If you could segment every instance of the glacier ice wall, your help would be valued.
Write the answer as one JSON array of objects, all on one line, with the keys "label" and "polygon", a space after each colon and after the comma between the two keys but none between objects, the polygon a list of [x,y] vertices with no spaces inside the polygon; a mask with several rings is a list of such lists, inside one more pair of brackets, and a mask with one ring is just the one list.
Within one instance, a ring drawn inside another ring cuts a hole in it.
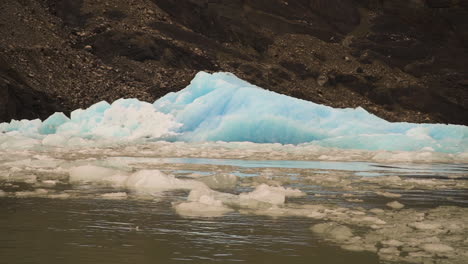
[{"label": "glacier ice wall", "polygon": [[207,141],[247,141],[259,143],[271,143],[294,144],[309,142],[322,146],[352,149],[381,150],[401,150],[410,151],[428,149],[440,152],[453,153],[468,152],[468,127],[457,125],[398,123],[388,122],[373,115],[361,108],[351,109],[337,109],[290,97],[262,89],[246,82],[229,73],[210,73],[200,72],[185,89],[175,93],[170,93],[151,104],[132,99],[120,99],[112,103],[100,102],[85,110],[79,109],[72,112],[70,118],[60,113],[56,113],[44,121],[36,120],[23,120],[0,124],[0,131],[7,135],[18,135],[39,140],[43,142],[66,144],[71,139],[99,140],[126,141],[146,139],[196,142]]}]

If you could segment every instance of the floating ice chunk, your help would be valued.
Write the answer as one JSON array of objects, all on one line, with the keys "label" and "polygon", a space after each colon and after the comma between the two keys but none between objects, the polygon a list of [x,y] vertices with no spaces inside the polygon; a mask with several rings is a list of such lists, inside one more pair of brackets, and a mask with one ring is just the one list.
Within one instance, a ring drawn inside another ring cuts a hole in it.
[{"label": "floating ice chunk", "polygon": [[120,171],[112,169],[90,165],[83,165],[85,166],[74,167],[70,169],[69,174],[70,175],[69,180],[72,183],[80,183],[103,184],[108,184],[114,186],[122,186],[127,179],[126,175]]},{"label": "floating ice chunk", "polygon": [[29,174],[24,172],[22,169],[14,167],[10,169],[10,172],[7,178],[9,180],[7,181],[16,182],[22,182],[30,184],[33,184],[37,182],[37,176],[35,175]]},{"label": "floating ice chunk", "polygon": [[382,209],[378,208],[375,208],[371,209],[368,211],[374,214],[379,215],[384,213],[386,212]]},{"label": "floating ice chunk", "polygon": [[323,236],[332,240],[334,240],[341,241],[350,239],[353,235],[351,229],[345,226],[331,222],[329,223],[325,223],[317,224],[311,227],[311,230],[315,233]]},{"label": "floating ice chunk", "polygon": [[234,210],[224,205],[221,200],[217,200],[212,196],[208,194],[204,194],[206,195],[201,195],[195,202],[193,195],[190,199],[191,202],[187,202],[174,205],[174,208],[178,214],[185,216],[190,216],[213,217],[218,217],[223,215]]},{"label": "floating ice chunk", "polygon": [[181,203],[173,206],[178,214],[183,216],[198,217],[220,217],[227,213],[234,211],[226,206],[213,204],[208,204],[197,202],[188,202],[186,203]]},{"label": "floating ice chunk", "polygon": [[205,185],[199,186],[193,186],[187,200],[191,202],[199,202],[204,199],[209,199],[205,201],[220,201],[224,205],[232,207],[237,207],[253,209],[266,208],[277,205],[283,205],[286,197],[295,197],[305,195],[304,193],[299,190],[289,188],[269,186],[265,184],[260,184],[256,189],[251,192],[237,195],[215,191],[210,189]]},{"label": "floating ice chunk", "polygon": [[357,220],[361,222],[365,222],[367,224],[372,224],[381,225],[386,224],[386,222],[376,217],[370,216],[365,216],[361,218],[357,218]]},{"label": "floating ice chunk", "polygon": [[107,199],[126,199],[128,196],[126,192],[116,192],[112,193],[106,193],[101,195],[102,198]]},{"label": "floating ice chunk", "polygon": [[1,190],[0,191],[0,197],[4,197],[8,195],[7,194],[5,191]]},{"label": "floating ice chunk", "polygon": [[420,230],[433,230],[438,229],[442,227],[441,224],[435,223],[420,222],[417,222],[407,225],[415,229]]},{"label": "floating ice chunk", "polygon": [[178,179],[171,175],[167,175],[158,170],[143,170],[135,173],[128,177],[128,178],[125,182],[125,186],[130,189],[138,191],[146,192],[163,191],[181,189],[186,189],[190,190],[196,188],[207,188],[205,184],[194,180],[184,180]]},{"label": "floating ice chunk", "polygon": [[204,176],[196,179],[206,184],[209,188],[216,189],[226,189],[233,188],[236,186],[238,178],[234,175],[230,174],[214,174],[216,175]]},{"label": "floating ice chunk", "polygon": [[239,207],[239,196],[233,194],[220,192],[213,190],[210,189],[205,186],[206,187],[192,189],[188,196],[187,200],[193,202],[198,202],[205,196],[211,197],[213,200],[217,200],[223,202],[223,204],[231,206]]},{"label": "floating ice chunk", "polygon": [[378,191],[374,193],[378,194],[376,195],[382,196],[388,198],[400,198],[401,196],[401,194],[392,193],[388,192],[384,192]]},{"label": "floating ice chunk", "polygon": [[37,176],[33,175],[27,175],[25,176],[28,177],[23,180],[24,182],[29,184],[33,184],[37,183]]},{"label": "floating ice chunk", "polygon": [[453,251],[455,250],[451,247],[447,245],[441,244],[425,244],[421,246],[422,249],[428,252],[433,253],[444,253]]},{"label": "floating ice chunk", "polygon": [[284,204],[285,200],[285,195],[284,193],[276,192],[270,189],[268,185],[262,184],[253,191],[254,192],[240,194],[240,199],[242,202],[242,204],[246,204],[251,202],[252,200],[271,204],[276,205],[280,205]]},{"label": "floating ice chunk", "polygon": [[375,252],[378,250],[373,246],[357,244],[345,244],[347,245],[342,245],[341,248],[348,251],[359,252],[366,251]]},{"label": "floating ice chunk", "polygon": [[309,213],[306,216],[310,218],[317,219],[322,219],[326,217],[326,214],[318,211],[313,211]]},{"label": "floating ice chunk", "polygon": [[397,201],[392,201],[394,202],[390,202],[386,204],[389,207],[393,209],[400,209],[404,208],[404,205],[400,203]]},{"label": "floating ice chunk", "polygon": [[37,189],[33,191],[20,191],[15,193],[15,196],[21,198],[36,197],[40,197],[45,196],[48,194],[48,190],[44,189]]},{"label": "floating ice chunk", "polygon": [[379,255],[383,255],[381,254],[387,255],[385,254],[390,255],[400,255],[400,251],[395,247],[388,247],[384,248],[381,248],[378,252]]},{"label": "floating ice chunk", "polygon": [[72,182],[88,182],[99,181],[106,177],[108,177],[118,173],[117,171],[111,169],[90,165],[86,165],[84,166],[74,167],[69,170],[70,177],[69,181]]},{"label": "floating ice chunk", "polygon": [[71,195],[67,193],[54,193],[56,194],[51,194],[47,195],[47,198],[54,199],[66,199],[71,197]]},{"label": "floating ice chunk", "polygon": [[404,245],[404,243],[400,241],[393,239],[389,240],[387,240],[380,242],[384,245],[390,247],[400,247]]},{"label": "floating ice chunk", "polygon": [[285,197],[296,197],[306,195],[302,191],[295,189],[281,187],[277,187],[269,186],[265,184],[260,184],[262,185],[257,186],[254,191],[247,193],[243,193],[239,195],[240,200],[242,204],[248,203],[252,201],[252,200],[266,203],[274,205],[281,205],[285,203]]}]

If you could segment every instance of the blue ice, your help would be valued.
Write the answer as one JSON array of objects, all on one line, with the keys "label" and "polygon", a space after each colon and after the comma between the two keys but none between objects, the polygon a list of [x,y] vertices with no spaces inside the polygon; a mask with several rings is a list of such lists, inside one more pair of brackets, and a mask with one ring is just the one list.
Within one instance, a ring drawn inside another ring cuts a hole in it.
[{"label": "blue ice", "polygon": [[0,124],[0,131],[7,133],[21,133],[30,137],[39,137],[49,134],[56,134],[98,140],[102,138],[120,140],[148,139],[153,140],[171,140],[192,142],[215,141],[247,141],[261,143],[299,144],[308,142],[322,146],[352,149],[381,150],[401,150],[410,151],[429,149],[440,152],[453,153],[468,152],[468,127],[459,125],[400,123],[388,122],[369,113],[362,108],[337,109],[290,97],[259,88],[228,73],[217,73],[211,74],[200,71],[185,89],[175,93],[170,93],[151,104],[133,99],[120,99],[112,103],[100,102],[84,110],[79,109],[72,112],[70,118],[60,113],[56,113],[44,121],[34,120],[30,121],[24,120]]},{"label": "blue ice", "polygon": [[457,125],[431,124],[391,123],[369,113],[362,108],[350,109],[338,109],[286,96],[259,88],[228,73],[218,73],[210,74],[200,71],[187,88],[175,93],[170,93],[156,101],[154,105],[159,111],[173,115],[176,121],[182,124],[178,140],[191,141],[249,141],[259,143],[271,143],[294,144],[310,142],[323,146],[351,149],[384,150],[405,150],[410,151],[428,148],[441,152],[466,152],[468,148],[468,127]]}]

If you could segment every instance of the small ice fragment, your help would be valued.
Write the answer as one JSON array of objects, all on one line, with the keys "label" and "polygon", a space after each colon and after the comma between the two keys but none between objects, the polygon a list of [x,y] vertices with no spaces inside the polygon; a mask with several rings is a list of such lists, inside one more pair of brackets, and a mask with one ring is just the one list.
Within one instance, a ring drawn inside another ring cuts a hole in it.
[{"label": "small ice fragment", "polygon": [[280,205],[285,203],[285,197],[296,197],[306,195],[302,191],[295,189],[281,187],[277,187],[269,186],[265,184],[260,184],[262,185],[257,186],[255,190],[251,192],[247,193],[241,193],[239,196],[241,203],[248,203],[252,200],[267,203],[274,205]]},{"label": "small ice fragment", "polygon": [[49,190],[43,189],[37,189],[33,191],[20,191],[15,193],[15,196],[20,198],[35,197],[39,197],[47,195],[48,191]]},{"label": "small ice fragment", "polygon": [[71,197],[71,195],[67,193],[58,193],[54,194],[50,194],[46,197],[53,199],[66,199]]},{"label": "small ice fragment", "polygon": [[364,222],[372,224],[382,225],[386,224],[386,222],[376,217],[370,216],[366,216],[359,219],[362,222]]},{"label": "small ice fragment", "polygon": [[128,196],[126,192],[117,192],[113,193],[106,193],[101,195],[102,198],[109,199],[126,199]]},{"label": "small ice fragment", "polygon": [[70,175],[69,180],[72,183],[82,183],[105,184],[110,184],[114,186],[119,186],[128,178],[121,173],[123,172],[116,170],[97,166],[89,165],[83,165],[85,166],[74,167],[70,169],[69,174]]},{"label": "small ice fragment", "polygon": [[216,199],[212,196],[212,192],[208,192],[205,194],[200,196],[195,200],[194,196],[188,197],[191,202],[187,202],[174,205],[175,210],[179,215],[188,216],[213,217],[218,217],[234,210],[224,205],[222,201]]},{"label": "small ice fragment", "polygon": [[220,217],[227,213],[232,212],[233,210],[223,205],[213,204],[208,204],[200,202],[188,202],[184,203],[181,203],[174,206],[176,213],[183,216],[198,217]]},{"label": "small ice fragment", "polygon": [[387,240],[380,242],[384,245],[390,247],[400,247],[404,245],[404,243],[400,241],[392,239],[393,240]]},{"label": "small ice fragment", "polygon": [[57,183],[57,181],[53,180],[45,180],[41,182],[41,185],[49,187],[52,187],[56,185]]},{"label": "small ice fragment", "polygon": [[385,211],[379,208],[374,208],[368,211],[370,212],[377,215],[379,214],[383,214]]},{"label": "small ice fragment", "polygon": [[441,224],[435,223],[420,222],[417,222],[407,225],[415,229],[420,230],[432,230],[436,229],[441,228]]},{"label": "small ice fragment", "polygon": [[194,180],[184,180],[178,179],[171,175],[167,175],[158,170],[143,170],[135,173],[128,177],[128,178],[125,182],[125,186],[130,189],[138,191],[150,192],[157,191],[163,191],[180,189],[184,189],[191,190],[195,188],[207,188],[205,184]]},{"label": "small ice fragment", "polygon": [[400,251],[395,247],[389,247],[385,248],[381,248],[378,253],[381,254],[398,255],[400,254]]},{"label": "small ice fragment", "polygon": [[353,235],[351,229],[345,226],[331,222],[329,223],[325,223],[317,224],[311,227],[311,230],[315,233],[331,239],[341,241],[350,239]]},{"label": "small ice fragment", "polygon": [[361,203],[365,201],[361,199],[360,199],[346,199],[347,202],[354,203]]},{"label": "small ice fragment", "polygon": [[309,212],[311,213],[307,214],[307,217],[315,219],[322,219],[326,217],[326,215],[327,214],[323,213],[317,211],[313,211],[315,212]]},{"label": "small ice fragment", "polygon": [[383,192],[377,191],[376,193],[377,195],[382,196],[388,198],[400,198],[401,196],[401,194],[397,194],[388,192]]},{"label": "small ice fragment", "polygon": [[345,244],[347,245],[342,245],[341,248],[345,250],[356,252],[368,251],[372,252],[376,252],[377,250],[374,246],[358,244]]},{"label": "small ice fragment", "polygon": [[386,204],[389,207],[393,209],[400,209],[404,208],[404,205],[400,203],[397,201],[392,201],[394,202],[390,202]]},{"label": "small ice fragment", "polygon": [[447,245],[441,244],[437,244],[433,243],[435,244],[425,244],[421,245],[421,249],[425,250],[426,252],[435,253],[444,253],[452,251],[455,249]]},{"label": "small ice fragment", "polygon": [[216,189],[226,189],[233,188],[236,186],[238,178],[234,175],[230,174],[216,174],[214,175],[200,177],[196,180],[198,180],[206,184],[209,188]]},{"label": "small ice fragment", "polygon": [[24,182],[29,184],[33,184],[37,182],[37,176],[33,175],[30,175],[28,179],[24,180]]}]

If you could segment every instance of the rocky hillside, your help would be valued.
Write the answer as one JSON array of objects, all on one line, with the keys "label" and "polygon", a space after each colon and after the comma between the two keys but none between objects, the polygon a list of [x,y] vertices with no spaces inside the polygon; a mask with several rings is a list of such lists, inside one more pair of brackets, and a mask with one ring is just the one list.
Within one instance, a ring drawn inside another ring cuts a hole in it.
[{"label": "rocky hillside", "polygon": [[0,8],[0,121],[24,118],[43,118],[56,111],[67,112],[76,108],[82,108],[101,100],[112,101],[121,97],[134,97],[151,102],[168,92],[184,88],[198,71],[229,71],[257,85],[270,90],[334,107],[362,107],[390,121],[435,122],[468,124],[468,0],[118,0],[1,0]]}]

